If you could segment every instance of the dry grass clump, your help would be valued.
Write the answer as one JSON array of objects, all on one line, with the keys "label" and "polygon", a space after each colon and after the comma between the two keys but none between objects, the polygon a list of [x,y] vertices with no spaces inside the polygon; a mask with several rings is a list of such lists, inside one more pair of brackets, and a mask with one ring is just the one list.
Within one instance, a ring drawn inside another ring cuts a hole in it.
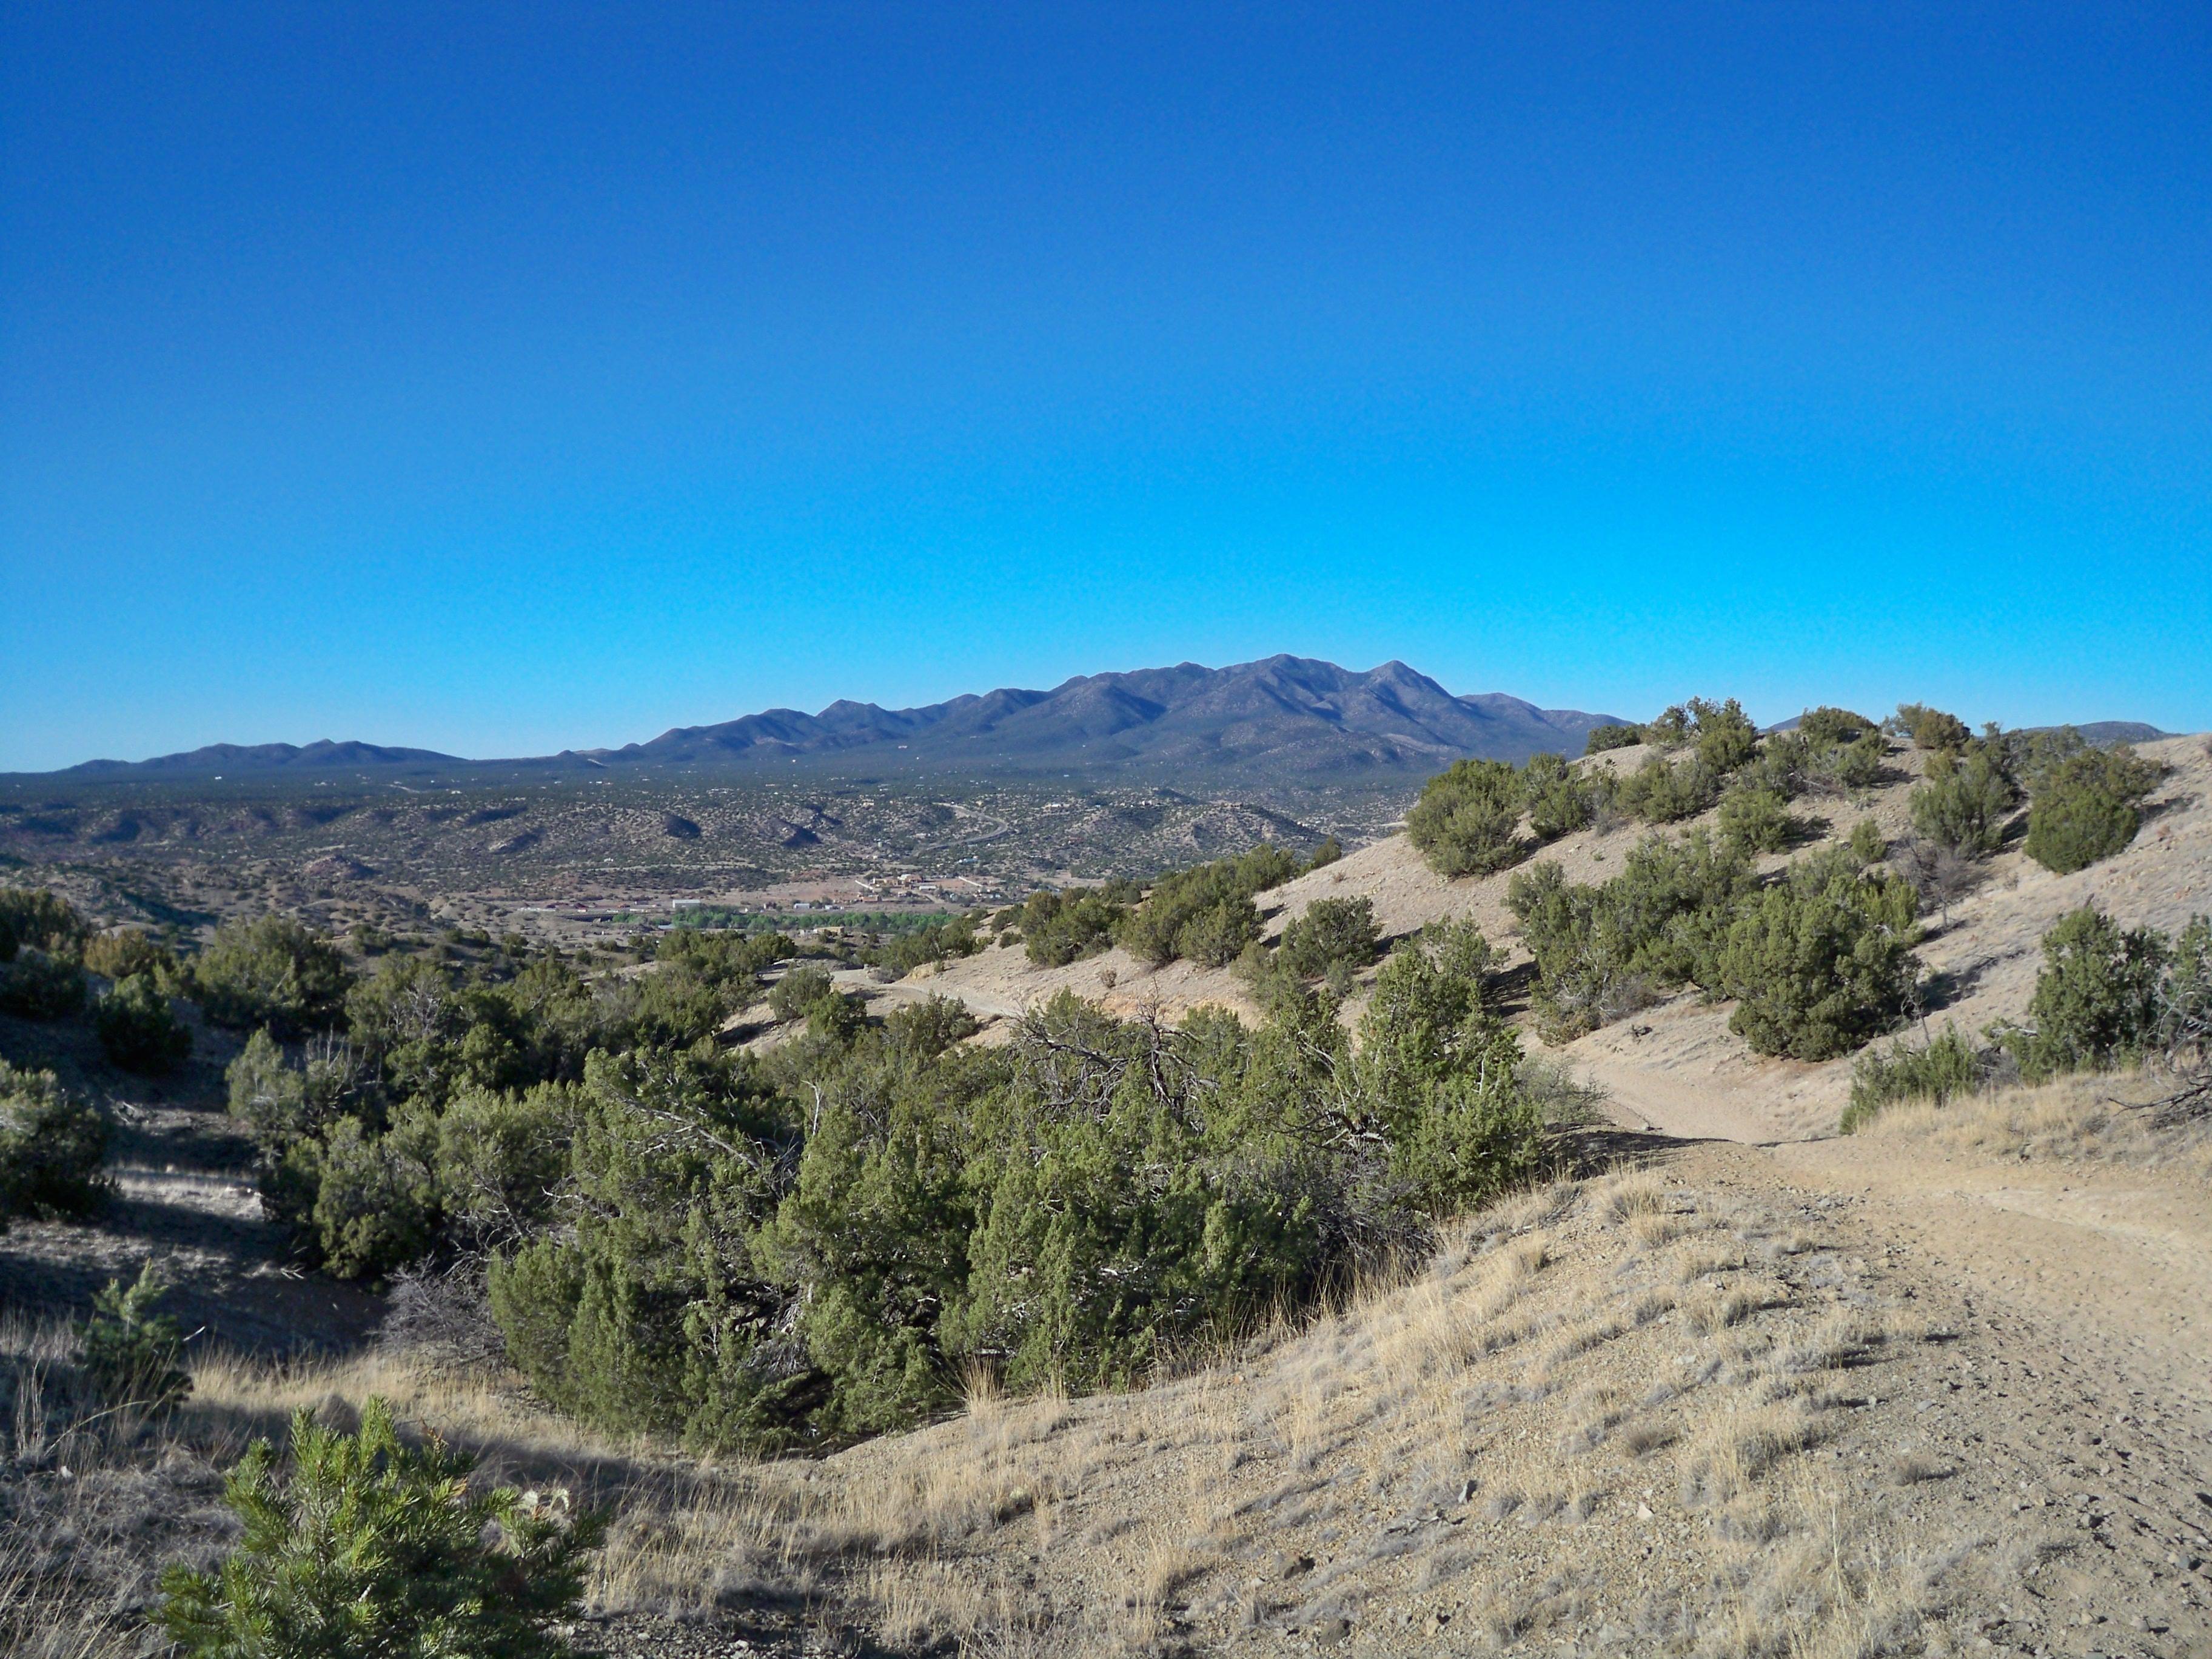
[{"label": "dry grass clump", "polygon": [[1942,1459],[1923,1451],[1907,1450],[1894,1454],[1888,1462],[1887,1472],[1893,1484],[1901,1487],[1950,1478],[1958,1472],[1954,1466]]},{"label": "dry grass clump", "polygon": [[1737,1496],[1786,1456],[1810,1447],[1824,1436],[1824,1425],[1806,1403],[1796,1401],[1740,1405],[1709,1418],[1696,1443],[1687,1450],[1684,1463],[1686,1503],[1723,1501]]},{"label": "dry grass clump", "polygon": [[1680,1304],[1685,1319],[1695,1331],[1711,1334],[1738,1324],[1756,1312],[1787,1305],[1791,1298],[1789,1286],[1774,1280],[1754,1280],[1711,1288]]},{"label": "dry grass clump", "polygon": [[1676,1283],[1684,1285],[1717,1273],[1739,1270],[1745,1264],[1741,1250],[1730,1244],[1708,1237],[1688,1242],[1675,1251],[1668,1264]]},{"label": "dry grass clump", "polygon": [[1923,1102],[1902,1103],[1885,1109],[1859,1131],[1877,1141],[1924,1141],[1951,1151],[1997,1158],[2047,1158],[2151,1166],[2169,1165],[2200,1179],[2212,1178],[2212,1117],[2160,1125],[2143,1109],[2171,1091],[2171,1079],[2148,1071],[2073,1074],[2039,1085],[2021,1085],[1955,1099],[1943,1107]]}]

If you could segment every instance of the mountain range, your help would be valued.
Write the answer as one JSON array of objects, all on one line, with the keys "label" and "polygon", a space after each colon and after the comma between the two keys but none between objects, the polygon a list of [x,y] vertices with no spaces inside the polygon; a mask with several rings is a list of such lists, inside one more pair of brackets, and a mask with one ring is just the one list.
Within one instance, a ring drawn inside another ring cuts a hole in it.
[{"label": "mountain range", "polygon": [[497,763],[356,742],[216,745],[137,763],[99,759],[66,769],[69,776],[125,779],[337,771],[403,773],[481,768],[648,769],[853,775],[957,774],[965,776],[1143,776],[1346,783],[1425,776],[1463,757],[1520,761],[1541,750],[1579,753],[1589,731],[1615,716],[1541,708],[1504,694],[1457,696],[1397,660],[1360,672],[1323,661],[1281,655],[1217,670],[1196,665],[1078,677],[1048,690],[1003,689],[907,710],[840,700],[814,714],[779,708],[715,725],[673,728],[645,743]]}]

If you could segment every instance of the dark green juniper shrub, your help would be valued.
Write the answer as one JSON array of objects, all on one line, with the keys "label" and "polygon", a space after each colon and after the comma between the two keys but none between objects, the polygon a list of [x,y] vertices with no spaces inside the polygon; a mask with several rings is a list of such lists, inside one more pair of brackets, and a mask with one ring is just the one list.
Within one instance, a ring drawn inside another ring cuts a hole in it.
[{"label": "dark green juniper shrub", "polygon": [[181,995],[189,988],[183,967],[169,947],[140,932],[127,929],[92,934],[84,939],[79,955],[82,967],[116,983],[136,975],[150,975],[165,995]]},{"label": "dark green juniper shrub", "polygon": [[1113,883],[1096,888],[1072,888],[1060,892],[1042,891],[1030,895],[1014,914],[1013,921],[1020,928],[1029,960],[1040,965],[1062,965],[1108,950],[1138,896],[1132,884]]},{"label": "dark green juniper shrub", "polygon": [[817,1383],[802,1351],[757,1355],[788,1301],[754,1263],[751,1241],[771,1218],[800,1137],[793,1110],[743,1057],[648,1050],[590,1057],[575,1116],[557,1225],[491,1264],[490,1303],[513,1358],[553,1403],[609,1430],[678,1432],[700,1443],[774,1443],[786,1419],[784,1395]]},{"label": "dark green juniper shrub", "polygon": [[101,1203],[106,1192],[100,1173],[108,1139],[107,1122],[93,1107],[64,1091],[51,1071],[25,1071],[0,1060],[0,1227],[10,1218],[76,1218],[89,1213]]},{"label": "dark green juniper shrub", "polygon": [[1697,757],[1678,762],[1656,752],[1635,772],[1620,780],[1615,802],[1623,811],[1652,823],[1668,823],[1697,815],[1712,805],[1719,793],[1721,778]]},{"label": "dark green juniper shrub", "polygon": [[195,996],[211,1021],[236,1028],[268,1027],[287,1040],[335,1025],[343,1015],[351,978],[334,944],[289,918],[273,915],[249,921],[225,923],[191,965]]},{"label": "dark green juniper shrub", "polygon": [[2057,874],[2071,873],[2124,849],[2132,842],[2141,823],[2140,805],[2155,787],[2163,769],[2154,763],[2140,759],[2124,744],[2107,750],[2084,750],[2045,769],[2033,785],[2025,849],[2030,857]]},{"label": "dark green juniper shrub", "polygon": [[[1433,868],[1449,878],[1492,872],[1521,861],[1536,847],[1588,825],[1620,790],[1608,770],[1583,775],[1560,755],[1540,752],[1517,770],[1502,762],[1465,760],[1429,781],[1407,817],[1407,836]],[[1518,834],[1525,814],[1529,837]]]},{"label": "dark green juniper shrub", "polygon": [[1133,955],[1157,967],[1182,957],[1213,967],[1236,961],[1249,943],[1261,935],[1261,921],[1253,896],[1299,875],[1304,867],[1291,853],[1267,842],[1244,854],[1160,878],[1139,905],[1122,920],[1117,938]]},{"label": "dark green juniper shrub", "polygon": [[436,1143],[436,1122],[428,1114],[411,1114],[385,1133],[373,1133],[356,1118],[340,1117],[315,1141],[300,1143],[295,1150],[301,1168],[312,1164],[316,1191],[311,1213],[323,1267],[339,1279],[380,1278],[424,1255],[434,1241],[440,1217],[437,1182],[432,1165]]},{"label": "dark green juniper shrub", "polygon": [[1646,740],[1642,725],[1631,723],[1601,726],[1592,729],[1588,735],[1584,751],[1586,756],[1594,756],[1620,748],[1637,745]]},{"label": "dark green juniper shrub", "polygon": [[804,1019],[817,1002],[837,994],[834,981],[828,972],[818,967],[809,965],[789,969],[770,989],[768,1004],[777,1020],[787,1023]]},{"label": "dark green juniper shrub", "polygon": [[86,975],[74,960],[35,947],[21,947],[12,961],[0,964],[0,1010],[37,1019],[58,1019],[76,1012],[83,1007],[87,996]]},{"label": "dark green juniper shrub", "polygon": [[566,1496],[485,1487],[471,1480],[475,1460],[432,1438],[418,1449],[404,1442],[385,1402],[372,1397],[354,1434],[320,1425],[304,1410],[293,1417],[289,1472],[267,1441],[257,1442],[228,1479],[224,1498],[242,1527],[237,1548],[210,1574],[173,1566],[163,1576],[159,1624],[187,1659],[362,1659],[362,1656],[453,1656],[455,1659],[547,1659],[572,1651],[555,1630],[580,1613],[586,1558],[604,1539],[605,1517],[570,1512]]},{"label": "dark green juniper shrub", "polygon": [[12,963],[24,946],[67,956],[74,956],[90,930],[71,905],[47,889],[0,888],[0,963]]},{"label": "dark green juniper shrub", "polygon": [[1896,729],[1918,749],[1925,750],[1963,749],[1972,736],[1970,729],[1958,716],[1918,703],[1900,703],[1893,720]]},{"label": "dark green juniper shrub", "polygon": [[1948,1023],[1942,1033],[1917,1043],[1900,1036],[1884,1050],[1867,1049],[1855,1063],[1850,1103],[1838,1125],[1842,1133],[1856,1133],[1890,1104],[1922,1099],[1940,1106],[1984,1087],[1990,1071],[1988,1062],[1955,1024]]},{"label": "dark green juniper shrub", "polygon": [[878,977],[897,978],[925,964],[963,958],[982,947],[976,931],[980,918],[975,914],[964,912],[945,921],[895,935],[864,953],[864,958],[884,971]]},{"label": "dark green juniper shrub", "polygon": [[2212,1063],[2212,917],[2194,916],[2172,943],[2169,972],[2162,989],[2158,1045],[2172,1059],[2182,1062]]},{"label": "dark green juniper shrub", "polygon": [[1879,728],[1875,721],[1854,712],[1825,705],[1805,712],[1801,717],[1796,728],[1797,735],[1810,747],[1820,750],[1855,743],[1878,733]]},{"label": "dark green juniper shrub", "polygon": [[1288,970],[1304,978],[1319,978],[1338,963],[1354,970],[1370,965],[1379,953],[1381,943],[1371,898],[1364,896],[1352,898],[1329,897],[1316,899],[1285,928],[1279,951]]},{"label": "dark green juniper shrub", "polygon": [[1513,878],[1506,897],[1539,970],[1533,1000],[1547,1040],[1562,1042],[1645,1006],[1665,988],[1690,982],[1711,990],[1717,982],[1719,945],[1753,880],[1747,856],[1741,848],[1698,830],[1674,841],[1655,833],[1630,853],[1620,875],[1599,886],[1570,884],[1558,864],[1547,861]]},{"label": "dark green juniper shrub", "polygon": [[96,1034],[110,1062],[123,1069],[155,1076],[173,1071],[191,1053],[191,1031],[178,1019],[153,970],[134,973],[120,980],[94,1008]]},{"label": "dark green juniper shrub", "polygon": [[1547,842],[1588,825],[1593,819],[1595,805],[1589,782],[1564,757],[1548,753],[1532,756],[1522,769],[1521,789],[1527,804],[1530,830],[1539,842]]},{"label": "dark green juniper shrub", "polygon": [[1519,1079],[1517,1044],[1482,1002],[1488,947],[1472,929],[1439,928],[1385,963],[1357,1059],[1331,999],[1286,984],[1276,1014],[1255,1030],[1218,1011],[1195,1012],[1179,1027],[1115,1018],[1066,994],[1021,1022],[1007,1046],[977,1049],[964,1012],[927,1005],[831,1039],[810,1033],[763,1058],[656,1051],[590,1060],[552,1206],[492,1263],[490,1300],[510,1355],[548,1398],[605,1427],[678,1432],[696,1445],[772,1449],[873,1431],[914,1420],[955,1399],[963,1368],[988,1364],[1012,1386],[1127,1382],[1190,1345],[1232,1334],[1422,1236],[1430,1218],[1522,1176],[1534,1164],[1542,1115]]},{"label": "dark green juniper shrub", "polygon": [[1880,862],[1888,855],[1889,843],[1872,818],[1862,818],[1856,823],[1844,843],[1853,859],[1863,867]]},{"label": "dark green juniper shrub", "polygon": [[1847,1053],[1899,1022],[1917,980],[1917,896],[1910,884],[1884,869],[1865,870],[1847,846],[1801,858],[1778,880],[1746,901],[1729,928],[1717,959],[1717,992],[1739,1001],[1729,1025],[1759,1053],[1816,1061]]},{"label": "dark green juniper shrub", "polygon": [[2153,928],[2125,929],[2094,906],[2085,906],[2063,917],[2042,939],[2043,963],[2024,1023],[1996,1028],[1995,1035],[2017,1060],[2022,1078],[2033,1082],[2076,1071],[2105,1069],[2141,1059],[2157,1041],[2165,1006],[2162,991],[2171,943]]},{"label": "dark green juniper shrub", "polygon": [[1526,855],[1527,848],[1517,839],[1517,830],[1525,803],[1521,774],[1503,762],[1470,759],[1459,762],[1428,781],[1406,820],[1409,839],[1439,873],[1450,877],[1490,872],[1510,866]]},{"label": "dark green juniper shrub", "polygon": [[1785,846],[1795,826],[1784,794],[1774,789],[1738,781],[1722,795],[1717,818],[1718,835],[1729,845],[1747,854],[1778,852]]},{"label": "dark green juniper shrub", "polygon": [[1751,761],[1758,749],[1759,732],[1735,698],[1716,704],[1703,699],[1692,699],[1688,707],[1692,718],[1692,734],[1698,761],[1710,775],[1724,778]]},{"label": "dark green juniper shrub", "polygon": [[131,1409],[146,1413],[164,1410],[187,1397],[191,1380],[181,1368],[182,1337],[176,1320],[158,1310],[167,1289],[149,1259],[130,1287],[112,1279],[95,1298],[94,1312],[80,1329],[81,1364],[95,1397],[106,1410]]},{"label": "dark green juniper shrub", "polygon": [[1961,749],[1940,749],[1930,755],[1924,781],[1912,790],[1909,805],[1915,831],[1931,843],[1961,857],[1985,857],[2001,848],[2006,821],[2018,802],[2020,793],[2005,747],[2002,744],[1974,739]]}]

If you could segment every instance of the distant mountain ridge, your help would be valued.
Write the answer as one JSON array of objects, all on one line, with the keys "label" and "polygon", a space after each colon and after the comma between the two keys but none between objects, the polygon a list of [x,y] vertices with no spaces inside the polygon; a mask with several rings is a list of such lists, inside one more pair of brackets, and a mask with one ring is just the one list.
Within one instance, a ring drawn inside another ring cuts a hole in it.
[{"label": "distant mountain ridge", "polygon": [[214,773],[219,767],[244,772],[468,763],[454,757],[426,750],[324,739],[303,746],[281,743],[245,745],[225,743],[136,763],[100,758],[64,769],[67,775],[81,776]]},{"label": "distant mountain ridge", "polygon": [[1006,688],[907,710],[842,700],[813,714],[778,708],[719,724],[674,728],[647,742],[517,761],[474,761],[425,750],[349,743],[222,744],[137,763],[97,760],[68,769],[65,775],[118,778],[527,766],[533,769],[646,769],[891,775],[955,772],[966,775],[1202,775],[1216,780],[1334,782],[1424,776],[1462,757],[1519,761],[1542,750],[1579,752],[1589,731],[1614,716],[1541,708],[1502,693],[1458,696],[1398,660],[1361,672],[1324,661],[1280,655],[1218,670],[1188,662],[1170,667],[1075,677],[1048,690]]},{"label": "distant mountain ridge", "polygon": [[68,769],[66,775],[116,778],[524,766],[538,769],[673,769],[886,774],[1194,775],[1256,781],[1346,781],[1424,776],[1465,756],[1517,761],[1545,749],[1578,753],[1589,729],[1614,717],[1542,708],[1502,693],[1460,696],[1397,660],[1363,672],[1322,661],[1281,655],[1217,670],[1196,665],[1076,677],[1049,690],[1006,688],[907,710],[842,700],[813,714],[778,708],[719,724],[674,728],[647,742],[517,761],[472,761],[434,751],[355,743],[222,744],[137,763],[97,760]]},{"label": "distant mountain ridge", "polygon": [[1517,761],[1544,749],[1580,749],[1589,731],[1612,717],[1572,710],[1548,710],[1503,694],[1458,696],[1397,660],[1364,672],[1285,655],[1218,670],[1188,663],[1166,668],[1077,677],[1048,691],[1006,689],[902,711],[842,701],[813,715],[781,708],[717,725],[673,729],[646,743],[589,755],[603,763],[762,764],[868,750],[870,764],[908,769],[957,766],[994,772],[1294,769],[1304,775],[1432,770],[1467,755]]}]

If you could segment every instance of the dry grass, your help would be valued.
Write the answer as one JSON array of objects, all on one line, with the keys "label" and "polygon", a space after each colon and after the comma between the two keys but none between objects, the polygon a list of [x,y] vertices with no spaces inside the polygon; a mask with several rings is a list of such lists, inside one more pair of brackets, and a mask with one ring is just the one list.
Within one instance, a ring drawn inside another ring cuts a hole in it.
[{"label": "dry grass", "polygon": [[[1923,1606],[1917,1580],[1892,1594],[1850,1531],[1860,1493],[1812,1489],[1802,1456],[1847,1419],[1826,1407],[1832,1379],[1849,1366],[1896,1363],[1909,1332],[1863,1302],[1824,1304],[1770,1254],[1757,1277],[1713,1218],[1754,1238],[1779,1225],[1636,1171],[1588,1188],[1553,1185],[1452,1231],[1432,1262],[1373,1283],[1301,1331],[1280,1330],[1139,1394],[1071,1401],[1060,1389],[1014,1399],[987,1370],[969,1373],[957,1416],[816,1462],[718,1464],[594,1436],[541,1410],[496,1376],[444,1374],[386,1358],[284,1368],[204,1355],[193,1403],[163,1433],[209,1474],[298,1407],[340,1413],[371,1392],[482,1456],[494,1478],[564,1485],[621,1511],[588,1588],[595,1608],[704,1618],[717,1601],[774,1591],[866,1625],[884,1645],[988,1656],[1157,1654],[1189,1643],[1271,1647],[1288,1626],[1322,1635],[1460,1609],[1450,1635],[1526,1641],[1642,1597],[1657,1652],[1729,1651],[1831,1659]],[[1690,1506],[1733,1554],[1640,1589],[1617,1576],[1621,1556]],[[37,1391],[67,1366],[65,1338],[18,1331],[16,1375]],[[57,1612],[43,1659],[119,1659],[121,1649],[82,1646]],[[50,1443],[68,1428],[20,1382],[7,1403]],[[1824,1516],[1844,1517],[1843,1553],[1819,1556]],[[1699,1233],[1678,1240],[1652,1224],[1695,1216]],[[0,1549],[0,1609],[9,1589],[13,1535]],[[1935,1479],[1925,1471],[1890,1491],[1894,1502]],[[1743,1640],[1721,1641],[1715,1620],[1737,1618]],[[1303,1551],[1304,1571],[1268,1565]]]},{"label": "dry grass", "polygon": [[1960,1099],[1941,1108],[1925,1102],[1902,1103],[1886,1109],[1858,1133],[1879,1141],[1911,1140],[1931,1143],[1947,1150],[1996,1158],[2056,1158],[2171,1168],[2184,1176],[2212,1180],[2212,1118],[2160,1127],[2143,1108],[2171,1091],[2171,1079],[2146,1071],[2104,1074],[2077,1074],[2039,1085],[2014,1087]]}]

